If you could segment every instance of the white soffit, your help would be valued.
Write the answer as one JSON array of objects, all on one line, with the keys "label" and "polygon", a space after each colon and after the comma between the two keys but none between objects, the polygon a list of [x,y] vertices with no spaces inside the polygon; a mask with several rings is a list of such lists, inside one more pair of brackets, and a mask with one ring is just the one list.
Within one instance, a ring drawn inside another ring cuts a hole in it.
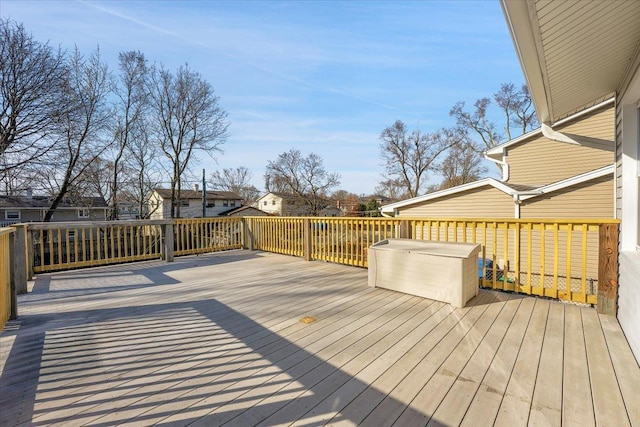
[{"label": "white soffit", "polygon": [[529,86],[535,101],[536,110],[541,122],[553,123],[582,109],[593,105],[615,94],[634,71],[632,67],[640,49],[640,1],[634,0],[555,1],[547,0],[502,0],[503,9]]}]

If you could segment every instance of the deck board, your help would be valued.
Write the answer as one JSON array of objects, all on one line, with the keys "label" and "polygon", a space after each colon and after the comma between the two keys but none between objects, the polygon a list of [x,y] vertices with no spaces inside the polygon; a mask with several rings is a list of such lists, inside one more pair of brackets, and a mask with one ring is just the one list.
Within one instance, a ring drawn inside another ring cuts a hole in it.
[{"label": "deck board", "polygon": [[[30,294],[20,296],[20,319],[10,323],[0,337],[0,426],[33,425],[216,425],[239,426],[288,424],[295,425],[559,425],[563,423],[640,425],[638,386],[640,371],[615,318],[597,315],[592,308],[565,305],[557,302],[484,290],[462,310],[443,303],[367,286],[367,270],[260,252],[232,251],[225,253],[176,258],[174,263],[152,261],[39,275]],[[318,319],[309,325],[299,321],[306,315]]]}]

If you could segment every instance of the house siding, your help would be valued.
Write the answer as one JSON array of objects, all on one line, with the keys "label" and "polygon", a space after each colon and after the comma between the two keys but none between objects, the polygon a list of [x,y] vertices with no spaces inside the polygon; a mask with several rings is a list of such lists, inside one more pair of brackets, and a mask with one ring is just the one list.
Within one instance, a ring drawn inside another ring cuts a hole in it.
[{"label": "house siding", "polygon": [[258,202],[259,203],[258,208],[259,209],[270,214],[277,215],[287,215],[286,208],[283,208],[283,199],[276,195],[272,194],[268,194],[261,198]]},{"label": "house siding", "polygon": [[[162,198],[158,193],[153,192],[150,197],[148,203],[148,207],[150,214],[150,219],[158,220],[171,218],[171,202],[170,198],[166,199]],[[208,199],[208,203],[214,202],[216,206],[206,207],[206,217],[217,217],[222,213],[241,206],[241,199]],[[188,199],[188,206],[180,206],[180,218],[202,218],[202,198],[198,199]],[[226,200],[227,206],[223,205]]]},{"label": "house siding", "polygon": [[502,218],[514,218],[514,207],[513,198],[509,195],[499,190],[492,187],[481,187],[413,205],[404,208],[400,208],[398,212],[398,217],[435,217],[458,218],[479,217]]},{"label": "house siding", "polygon": [[621,219],[619,268],[618,307],[617,317],[636,359],[640,361],[640,212],[640,180],[639,171],[640,151],[640,74],[639,69],[633,78],[635,87],[618,98],[616,129],[616,214]]},{"label": "house siding", "polygon": [[560,190],[522,201],[520,215],[522,219],[533,218],[613,218],[614,213],[613,202],[614,183],[612,174]]},{"label": "house siding", "polygon": [[609,141],[611,142],[611,151],[559,142],[550,140],[541,135],[531,140],[527,140],[508,148],[506,160],[510,167],[510,174],[508,182],[538,186],[550,184],[586,172],[612,164],[614,160],[615,116],[615,107],[610,107],[603,111],[593,113],[577,122],[560,127],[556,129],[561,132]]}]

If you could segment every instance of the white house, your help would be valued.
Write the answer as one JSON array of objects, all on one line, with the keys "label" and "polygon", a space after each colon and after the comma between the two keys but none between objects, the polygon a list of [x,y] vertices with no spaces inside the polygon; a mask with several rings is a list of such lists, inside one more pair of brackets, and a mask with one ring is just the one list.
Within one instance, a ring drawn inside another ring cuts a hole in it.
[{"label": "white house", "polygon": [[308,209],[305,205],[301,205],[292,194],[276,192],[268,192],[256,201],[256,207],[259,209],[272,215],[285,216],[299,216],[308,214]]},{"label": "white house", "polygon": [[[233,192],[206,190],[205,213],[205,217],[212,217],[218,216],[227,211],[242,206],[242,198]],[[171,217],[171,189],[155,188],[148,199],[148,207],[150,214],[150,219],[167,219]],[[196,189],[188,190],[181,190],[180,204],[180,217],[185,218],[199,218],[203,217],[203,192]]]}]

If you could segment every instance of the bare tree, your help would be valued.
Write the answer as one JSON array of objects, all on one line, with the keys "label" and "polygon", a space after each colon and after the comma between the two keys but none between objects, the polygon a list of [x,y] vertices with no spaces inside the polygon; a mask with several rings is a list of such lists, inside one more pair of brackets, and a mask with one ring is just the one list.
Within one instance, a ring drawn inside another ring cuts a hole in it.
[{"label": "bare tree", "polygon": [[220,145],[224,143],[227,137],[228,124],[226,111],[219,105],[219,99],[214,93],[213,87],[198,74],[186,65],[179,68],[175,75],[163,68],[156,69],[151,75],[151,92],[153,115],[156,125],[155,127],[162,151],[170,163],[171,171],[171,218],[180,217],[180,204],[181,178],[199,151],[212,156],[220,150]]},{"label": "bare tree", "polygon": [[123,167],[122,160],[137,130],[143,123],[145,112],[149,109],[148,80],[149,71],[144,54],[138,51],[128,51],[119,53],[119,65],[120,73],[114,91],[116,96],[115,113],[116,119],[114,141],[114,148],[112,170],[112,174],[110,178],[110,196],[109,201],[112,220],[118,218],[118,212],[120,177]]},{"label": "bare tree", "polygon": [[104,133],[108,128],[110,114],[107,104],[107,99],[110,89],[109,73],[106,65],[101,60],[98,49],[86,58],[76,49],[69,60],[68,71],[64,80],[65,87],[64,102],[71,107],[57,117],[56,123],[61,143],[56,149],[48,152],[49,159],[47,163],[49,167],[41,169],[53,185],[55,197],[43,221],[49,221],[60,203],[77,185],[79,180],[85,173],[103,154],[108,147],[108,143],[103,140]]},{"label": "bare tree", "polygon": [[488,171],[482,161],[481,157],[477,155],[478,149],[468,144],[460,144],[450,148],[445,159],[439,164],[437,169],[444,178],[438,189],[444,189],[472,182],[477,180]]},{"label": "bare tree", "polygon": [[243,199],[243,203],[246,204],[252,203],[258,199],[260,195],[260,191],[253,185],[250,182],[252,178],[252,174],[250,170],[243,166],[241,166],[234,169],[232,168],[225,168],[220,171],[214,171],[210,176],[209,183],[213,188],[225,191],[229,191],[238,195]]},{"label": "bare tree", "polygon": [[456,119],[457,126],[464,131],[473,132],[481,139],[483,147],[478,149],[482,151],[487,150],[501,143],[503,137],[497,130],[497,126],[488,116],[488,110],[491,104],[491,99],[486,97],[477,100],[474,104],[475,110],[471,113],[464,110],[465,102],[457,102],[450,111],[450,115]]},{"label": "bare tree", "polygon": [[465,138],[464,134],[448,129],[443,129],[434,133],[423,133],[417,130],[410,132],[402,121],[398,120],[393,125],[383,130],[380,136],[380,142],[381,157],[384,161],[386,172],[394,181],[402,183],[408,197],[416,197],[425,187],[429,172],[433,172],[436,161],[445,151]]},{"label": "bare tree", "polygon": [[136,203],[140,218],[148,218],[157,207],[149,207],[147,203],[149,196],[154,188],[156,188],[162,180],[163,173],[160,163],[161,152],[159,146],[152,141],[147,130],[148,126],[143,124],[140,126],[136,126],[133,137],[127,147],[127,152],[124,170],[127,180],[127,184],[123,189],[124,197]]},{"label": "bare tree", "polygon": [[324,206],[330,190],[340,184],[340,174],[328,172],[324,167],[322,158],[312,152],[305,158],[299,150],[291,149],[290,151],[280,154],[276,160],[268,162],[265,174],[265,186],[268,191],[279,191],[291,194],[302,204],[306,207],[310,215],[316,216]]},{"label": "bare tree", "polygon": [[62,85],[66,71],[64,53],[34,39],[22,26],[7,19],[0,19],[0,152],[1,161],[0,168],[4,179],[10,179],[9,169],[18,169],[39,158],[50,150],[55,141],[51,139],[56,122],[56,118],[66,106],[62,93]]},{"label": "bare tree", "polygon": [[532,101],[527,86],[523,84],[518,90],[513,83],[502,83],[500,90],[493,95],[493,99],[501,110],[505,119],[505,124],[504,129],[508,140],[512,140],[512,127],[519,127],[520,134],[524,134],[536,127],[538,125]]},{"label": "bare tree", "polygon": [[500,111],[504,122],[503,128],[508,140],[532,130],[538,125],[531,97],[526,84],[517,89],[513,83],[503,83],[498,91],[494,93],[492,99],[487,97],[479,99],[474,103],[474,109],[470,112],[465,109],[465,102],[457,102],[450,111],[450,115],[456,119],[457,126],[463,130],[477,135],[483,144],[475,144],[480,151],[485,151],[494,147],[502,142],[503,136],[498,130],[498,124],[489,118],[492,116],[490,109],[494,101]]},{"label": "bare tree", "polygon": [[365,207],[360,198],[357,194],[349,192],[345,190],[337,190],[331,194],[330,199],[335,205],[337,207],[342,210],[345,216],[361,216],[363,211],[364,211]]},{"label": "bare tree", "polygon": [[383,180],[376,186],[375,190],[376,192],[393,200],[400,200],[405,199],[409,197],[405,186],[402,181],[398,178],[389,178]]}]

